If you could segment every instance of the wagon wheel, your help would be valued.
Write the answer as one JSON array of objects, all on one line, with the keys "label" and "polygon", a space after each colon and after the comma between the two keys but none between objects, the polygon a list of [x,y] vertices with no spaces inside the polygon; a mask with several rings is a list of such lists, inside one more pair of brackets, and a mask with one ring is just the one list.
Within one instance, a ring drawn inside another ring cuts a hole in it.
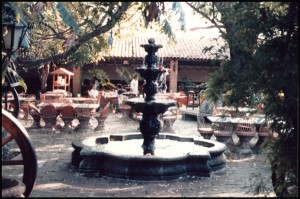
[{"label": "wagon wheel", "polygon": [[[2,153],[8,148],[11,152],[11,148],[17,148],[17,153],[20,154],[13,158],[11,154],[9,157],[2,157],[2,175],[6,175],[5,170],[6,168],[10,169],[13,165],[16,169],[20,167],[24,170],[20,171],[23,172],[23,178],[21,175],[22,181],[26,187],[25,192],[22,194],[26,197],[29,196],[34,186],[37,175],[37,159],[35,151],[30,138],[25,128],[21,125],[19,121],[8,112],[2,109]],[[7,136],[3,136],[4,132],[6,131]]]},{"label": "wagon wheel", "polygon": [[[4,103],[4,107],[3,108],[7,111],[11,113],[12,113],[13,116],[17,117],[19,113],[20,108],[20,104],[17,92],[15,88],[11,88],[10,86],[6,86],[7,82],[6,81],[2,87],[2,102]],[[13,94],[9,97],[8,98],[8,93],[9,93]]]}]

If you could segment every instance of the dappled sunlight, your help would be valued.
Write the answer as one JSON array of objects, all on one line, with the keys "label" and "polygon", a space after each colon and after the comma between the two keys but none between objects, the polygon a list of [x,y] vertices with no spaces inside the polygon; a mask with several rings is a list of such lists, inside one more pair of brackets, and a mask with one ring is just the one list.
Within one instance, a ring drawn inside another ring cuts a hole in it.
[{"label": "dappled sunlight", "polygon": [[238,192],[234,192],[230,191],[232,192],[220,193],[222,194],[216,194],[215,197],[240,197],[238,198],[245,197],[276,197],[274,193],[273,195],[272,193],[268,195],[262,194],[257,195],[249,194],[240,192],[236,191]]},{"label": "dappled sunlight", "polygon": [[69,188],[81,190],[84,188],[85,192],[102,192],[100,191],[107,192],[112,192],[129,191],[138,190],[143,188],[143,186],[139,186],[121,187],[108,187],[106,186],[102,188],[96,187],[95,188],[93,184],[92,187],[70,185],[66,183],[47,183],[43,184],[35,185],[34,190],[37,191],[48,190],[53,189],[51,190],[60,189],[64,189]]},{"label": "dappled sunlight", "polygon": [[59,144],[55,145],[48,145],[34,149],[37,151],[35,152],[46,152],[44,151],[50,152],[48,151],[52,150],[54,151],[58,149],[61,150],[61,148],[66,148],[71,146],[67,146],[66,144]]},{"label": "dappled sunlight", "polygon": [[45,184],[35,185],[34,190],[44,190],[55,189],[59,189],[64,188],[71,187],[73,186],[62,183],[47,183]]},{"label": "dappled sunlight", "polygon": [[252,157],[247,157],[239,159],[227,159],[227,162],[244,162],[249,161],[253,161],[257,158],[254,156],[250,156]]}]

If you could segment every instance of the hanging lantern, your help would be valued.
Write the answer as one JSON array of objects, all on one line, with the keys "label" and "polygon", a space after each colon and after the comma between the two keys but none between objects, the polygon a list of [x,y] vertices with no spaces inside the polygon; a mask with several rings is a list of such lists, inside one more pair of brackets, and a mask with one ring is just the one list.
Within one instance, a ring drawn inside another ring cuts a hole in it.
[{"label": "hanging lantern", "polygon": [[112,48],[113,41],[112,32],[112,30],[108,39],[108,43]]},{"label": "hanging lantern", "polygon": [[5,51],[6,50],[13,52],[20,48],[21,44],[23,40],[27,30],[27,26],[23,24],[21,20],[20,23],[12,22],[6,22],[2,23],[2,27],[5,31],[5,34],[2,35],[2,38]]}]

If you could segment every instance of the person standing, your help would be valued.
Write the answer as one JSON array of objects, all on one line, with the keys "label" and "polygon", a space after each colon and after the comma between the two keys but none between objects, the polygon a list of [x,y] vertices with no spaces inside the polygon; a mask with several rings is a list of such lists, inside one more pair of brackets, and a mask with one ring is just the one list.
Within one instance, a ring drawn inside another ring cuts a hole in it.
[{"label": "person standing", "polygon": [[131,91],[135,93],[136,95],[137,96],[139,92],[138,89],[138,76],[136,73],[131,81],[130,85]]},{"label": "person standing", "polygon": [[98,91],[99,89],[100,91],[100,80],[96,77],[94,75],[93,80],[93,82],[96,86]]},{"label": "person standing", "polygon": [[119,105],[122,104],[123,100],[123,93],[126,92],[126,91],[121,84],[117,84],[117,90],[118,98],[119,99],[115,100],[114,106],[115,104],[115,112],[117,113],[121,112],[119,110]]}]

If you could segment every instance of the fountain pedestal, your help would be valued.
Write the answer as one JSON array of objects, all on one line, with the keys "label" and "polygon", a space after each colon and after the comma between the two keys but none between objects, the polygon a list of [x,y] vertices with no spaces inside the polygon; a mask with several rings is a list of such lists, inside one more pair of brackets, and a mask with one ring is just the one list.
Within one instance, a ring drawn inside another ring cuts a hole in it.
[{"label": "fountain pedestal", "polygon": [[165,112],[170,107],[176,105],[176,102],[172,100],[155,100],[146,102],[145,99],[139,98],[134,98],[127,100],[125,103],[128,105],[132,106],[135,111],[137,112],[141,112],[143,113],[142,118],[140,122],[140,128],[139,128],[143,136],[144,141],[143,142],[142,147],[144,150],[144,155],[149,154],[154,155],[155,145],[155,137],[157,136],[161,129],[161,124],[159,120],[158,119],[159,114],[161,114]]}]

